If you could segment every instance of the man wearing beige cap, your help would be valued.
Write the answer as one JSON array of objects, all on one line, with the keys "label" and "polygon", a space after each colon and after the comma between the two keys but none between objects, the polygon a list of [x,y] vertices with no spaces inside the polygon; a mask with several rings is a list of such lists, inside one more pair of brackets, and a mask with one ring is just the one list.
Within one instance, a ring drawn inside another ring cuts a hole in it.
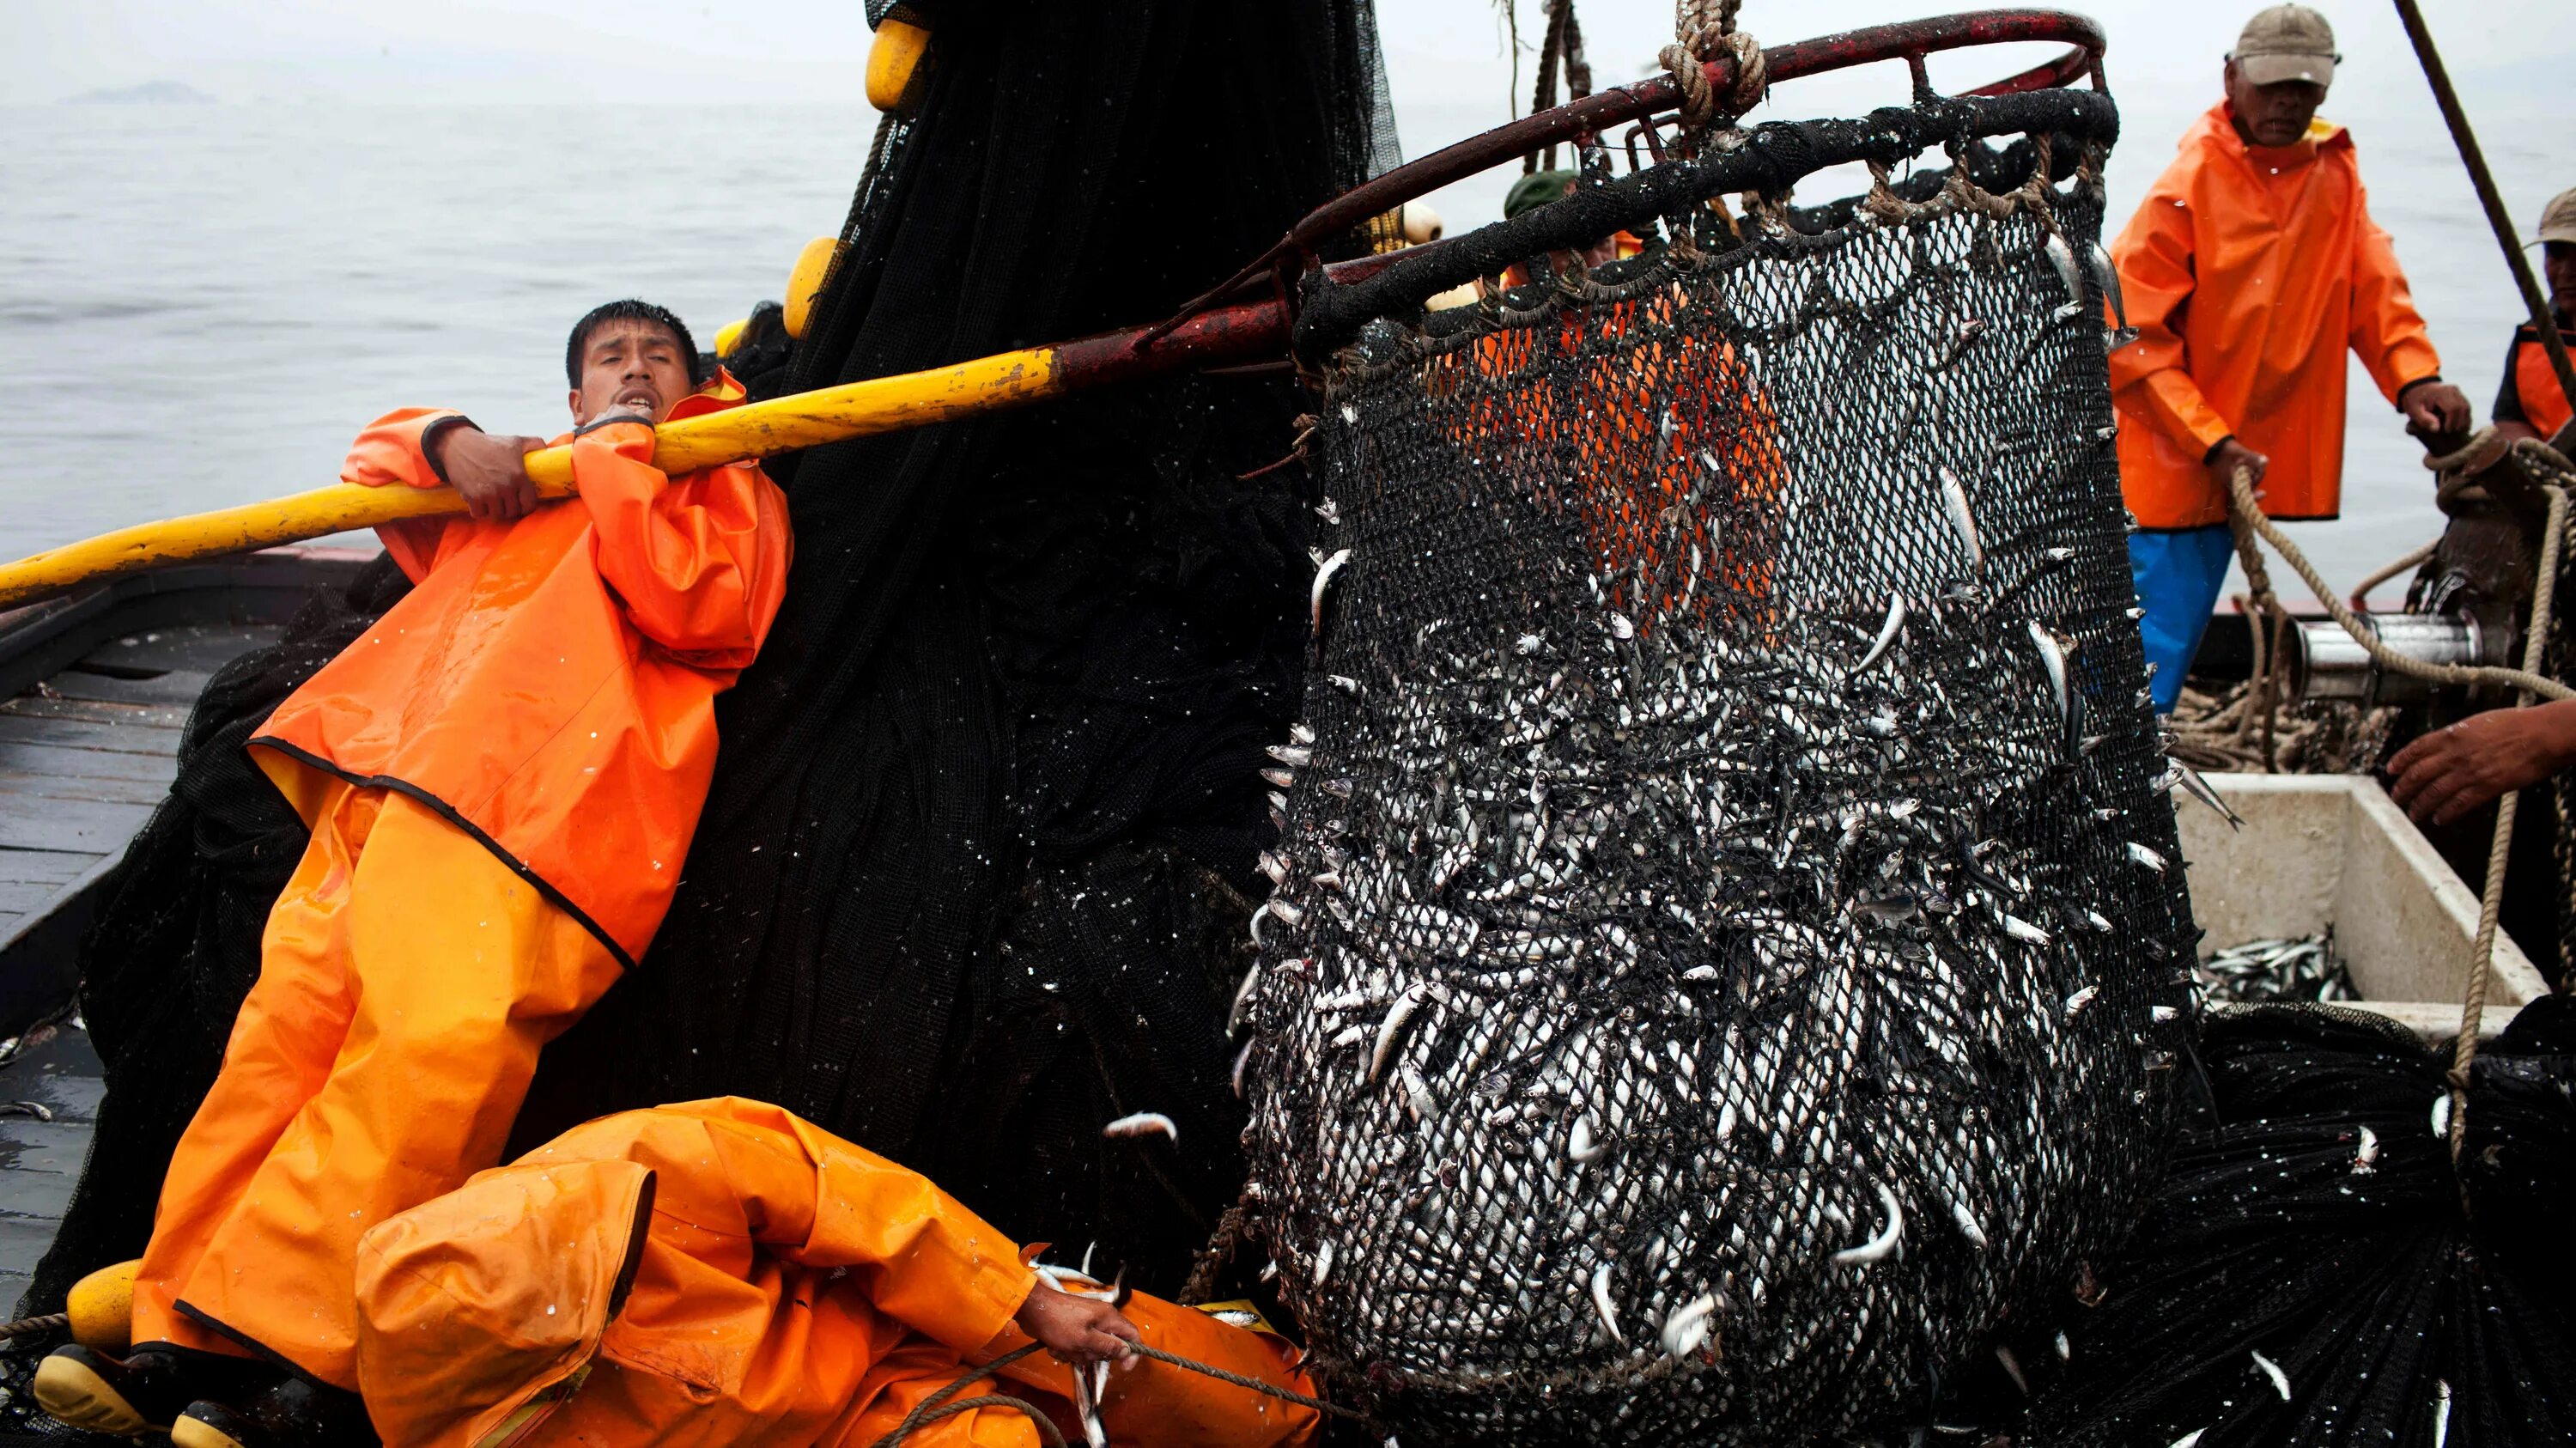
[{"label": "man wearing beige cap", "polygon": [[2239,468],[2252,472],[2265,512],[2278,519],[2321,520],[2338,516],[2346,398],[2345,348],[2357,353],[2384,395],[2422,430],[2462,430],[2472,419],[2467,397],[2439,377],[2439,363],[2386,233],[2369,217],[2350,136],[2316,117],[2338,62],[2329,23],[2304,5],[2277,5],[2254,16],[2224,64],[2225,98],[2194,125],[2112,248],[2139,341],[2111,356],[2111,379],[2122,422],[2118,445],[2125,499],[2142,526],[2130,545],[2157,710],[2171,711],[2232,559],[2228,485]]},{"label": "man wearing beige cap", "polygon": [[[2546,441],[2563,433],[2576,413],[2562,389],[2538,332],[2528,322],[2517,328],[2506,363],[2502,389],[2492,414],[2498,431],[2509,438],[2538,437]],[[2569,348],[2576,349],[2576,251],[2576,188],[2555,195],[2543,210],[2535,243],[2542,248],[2543,275],[2556,321]],[[2561,438],[2562,449],[2576,441]]]}]

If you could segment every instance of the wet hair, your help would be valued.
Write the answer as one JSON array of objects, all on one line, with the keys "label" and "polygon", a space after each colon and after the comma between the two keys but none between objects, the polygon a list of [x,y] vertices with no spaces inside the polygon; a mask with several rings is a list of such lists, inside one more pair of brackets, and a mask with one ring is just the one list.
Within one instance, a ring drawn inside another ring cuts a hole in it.
[{"label": "wet hair", "polygon": [[614,321],[631,320],[648,322],[667,328],[678,342],[692,385],[705,381],[703,363],[689,331],[677,315],[661,306],[630,298],[605,303],[583,316],[573,327],[567,343],[566,362],[568,384],[578,390],[582,379],[582,357],[591,336],[601,325]]}]

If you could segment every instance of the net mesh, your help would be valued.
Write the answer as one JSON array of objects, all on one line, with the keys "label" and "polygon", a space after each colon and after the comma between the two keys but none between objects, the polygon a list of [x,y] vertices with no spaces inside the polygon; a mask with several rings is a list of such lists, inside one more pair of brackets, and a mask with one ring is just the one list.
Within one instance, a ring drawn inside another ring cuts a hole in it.
[{"label": "net mesh", "polygon": [[2070,266],[2098,236],[2101,196],[2089,176],[2014,208],[1960,187],[1896,225],[1865,214],[1812,235],[1768,224],[1723,254],[1685,246],[1412,326],[1380,320],[1334,360],[1321,425],[1328,494],[1306,725],[1274,752],[1283,834],[1244,996],[1251,1220],[1325,1373],[1410,1444],[1542,1431],[1570,1442],[1788,1441],[1924,1409],[1945,1366],[2106,1250],[2159,1167],[2192,933],[2134,628],[2098,291]]}]

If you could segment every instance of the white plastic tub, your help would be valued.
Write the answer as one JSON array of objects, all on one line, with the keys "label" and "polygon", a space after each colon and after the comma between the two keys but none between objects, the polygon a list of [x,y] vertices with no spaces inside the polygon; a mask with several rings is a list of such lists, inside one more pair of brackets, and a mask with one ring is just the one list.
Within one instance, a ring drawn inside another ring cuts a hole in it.
[{"label": "white plastic tub", "polygon": [[[2211,786],[2246,820],[2243,830],[2232,830],[2218,814],[2176,792],[2174,799],[2194,911],[2202,928],[2201,958],[2249,940],[2313,935],[2332,925],[2336,945],[2363,1000],[2349,1003],[2390,1016],[2432,1041],[2455,1038],[2481,903],[2372,778],[2361,776],[2223,774],[2209,775]],[[2481,1035],[2492,1037],[2524,1003],[2547,993],[2542,977],[2511,939],[2498,932]]]}]

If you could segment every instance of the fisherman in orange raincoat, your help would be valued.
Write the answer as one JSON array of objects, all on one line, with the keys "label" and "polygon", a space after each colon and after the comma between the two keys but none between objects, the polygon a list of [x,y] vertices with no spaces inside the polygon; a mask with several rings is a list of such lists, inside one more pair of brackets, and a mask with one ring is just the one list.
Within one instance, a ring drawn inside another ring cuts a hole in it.
[{"label": "fisherman in orange raincoat", "polygon": [[[2498,432],[2509,439],[2531,437],[2548,442],[2576,419],[2576,412],[2558,380],[2540,335],[2530,323],[2517,327],[2506,362],[2503,384],[2491,415]],[[2552,311],[2564,343],[2576,349],[2576,188],[2556,194],[2545,206],[2534,243],[2542,248],[2542,269]]]},{"label": "fisherman in orange raincoat", "polygon": [[714,699],[754,657],[782,600],[791,547],[783,495],[755,464],[734,464],[669,478],[652,465],[655,423],[736,405],[742,390],[721,372],[704,380],[686,328],[666,310],[630,300],[597,308],[572,330],[567,356],[575,501],[540,507],[521,460],[540,440],[486,435],[455,412],[408,408],[377,420],[354,443],[343,478],[367,486],[456,487],[470,516],[404,521],[381,532],[415,590],[287,700],[250,741],[256,759],[311,827],[310,845],[266,922],[260,977],[241,1007],[219,1076],[174,1153],[136,1282],[129,1358],[64,1347],[40,1366],[35,1392],[48,1412],[80,1428],[208,1443],[232,1441],[211,1423],[246,1418],[275,1441],[334,1441],[364,1426],[357,1414],[355,1256],[359,1238],[384,1220],[452,1190],[498,1160],[543,1044],[573,1023],[644,950],[672,899],[716,757]]},{"label": "fisherman in orange raincoat", "polygon": [[[762,1102],[725,1098],[612,1115],[580,1126],[515,1162],[373,1228],[357,1251],[358,1375],[385,1448],[479,1448],[692,1443],[750,1448],[869,1447],[919,1413],[906,1448],[1037,1448],[1042,1413],[1069,1442],[1085,1439],[1074,1374],[1086,1373],[1109,1442],[1167,1448],[1293,1448],[1313,1442],[1321,1419],[1315,1409],[1161,1361],[1130,1355],[1132,1342],[1297,1394],[1312,1395],[1294,1348],[1237,1305],[1236,1322],[1135,1294],[1121,1311],[1088,1278],[1026,1264],[1032,1256],[919,1175]],[[971,1372],[1036,1342],[1053,1356],[1019,1355],[979,1381]]]},{"label": "fisherman in orange raincoat", "polygon": [[2228,482],[2239,467],[2252,469],[2265,513],[2278,519],[2329,520],[2339,513],[2348,345],[2389,400],[2421,431],[2464,431],[2472,411],[2464,393],[2445,381],[2387,234],[2370,218],[2350,136],[2316,117],[2338,61],[2327,20],[2304,5],[2274,5],[2249,21],[2224,68],[2225,99],[2196,122],[2111,249],[2139,341],[2111,355],[2111,381],[2122,424],[2117,445],[2125,498],[2140,527],[2130,544],[2156,710],[2172,710],[2232,560]]}]

